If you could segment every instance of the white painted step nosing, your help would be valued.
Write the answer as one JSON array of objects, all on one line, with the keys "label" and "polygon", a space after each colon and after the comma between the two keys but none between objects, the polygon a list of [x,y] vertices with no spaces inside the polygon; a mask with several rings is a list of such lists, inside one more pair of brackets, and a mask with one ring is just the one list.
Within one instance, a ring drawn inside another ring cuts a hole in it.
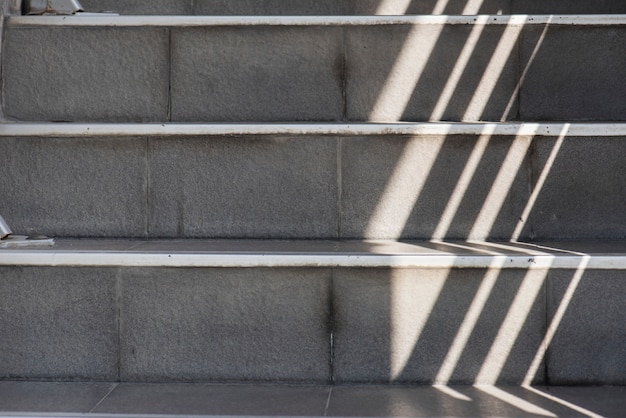
[{"label": "white painted step nosing", "polygon": [[626,15],[620,14],[586,15],[416,15],[394,16],[129,16],[116,16],[108,15],[96,16],[91,14],[84,16],[13,16],[8,19],[9,26],[64,26],[73,27],[84,26],[135,27],[139,26],[182,27],[231,26],[365,26],[398,25],[505,25],[511,26],[528,25],[588,25],[601,26],[626,24]]},{"label": "white painted step nosing", "polygon": [[408,135],[474,135],[511,136],[554,136],[605,137],[626,136],[626,123],[519,123],[513,122],[491,123],[457,123],[425,122],[423,123],[332,123],[310,124],[203,124],[151,123],[145,124],[53,123],[12,123],[0,124],[0,137],[120,137],[143,136],[162,137],[179,136],[236,136],[259,135],[289,135],[294,136],[313,135],[361,136]]}]

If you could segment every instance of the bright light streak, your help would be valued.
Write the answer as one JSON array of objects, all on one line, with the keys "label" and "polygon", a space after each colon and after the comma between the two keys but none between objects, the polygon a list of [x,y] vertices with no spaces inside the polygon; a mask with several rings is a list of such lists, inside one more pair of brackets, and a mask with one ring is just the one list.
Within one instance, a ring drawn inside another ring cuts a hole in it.
[{"label": "bright light streak", "polygon": [[535,186],[523,211],[520,218],[510,240],[514,242],[518,240],[529,217],[530,213],[534,207],[537,199],[551,171],[555,161],[559,153],[570,126],[570,123],[565,123],[563,126],[549,157],[544,166]]},{"label": "bright light streak", "polygon": [[556,417],[557,415],[532,403],[511,394],[497,387],[491,386],[476,385],[475,387],[479,390],[483,392],[507,403],[528,413],[544,416]]},{"label": "bright light streak", "polygon": [[483,0],[467,0],[467,2],[461,14],[464,15],[476,15],[479,13],[483,3]]},{"label": "bright light streak", "polygon": [[420,336],[431,314],[433,308],[439,297],[445,282],[444,278],[448,275],[448,270],[443,270],[440,275],[432,280],[423,277],[418,280],[411,276],[400,275],[399,271],[392,272],[391,283],[391,310],[390,314],[391,322],[391,356],[390,361],[391,367],[390,376],[391,380],[397,379],[405,369],[414,351]]},{"label": "bright light streak", "polygon": [[508,24],[505,29],[476,89],[462,120],[480,120],[490,98],[491,98],[497,83],[504,69],[514,50],[523,27],[523,22],[520,23]]},{"label": "bright light streak", "polygon": [[587,255],[582,258],[579,266],[576,270],[556,311],[552,319],[540,346],[535,356],[523,381],[523,385],[530,385],[535,377],[538,370],[544,360],[546,351],[551,343],[558,328],[572,299],[586,269],[589,262],[590,256]]},{"label": "bright light streak", "polygon": [[393,173],[389,178],[383,192],[379,198],[376,208],[372,212],[365,234],[366,238],[399,239],[405,227],[426,182],[443,145],[444,138],[428,138],[428,149],[425,145],[426,141],[418,140],[412,140],[408,141],[399,159],[395,165]]},{"label": "bright light streak", "polygon": [[577,412],[587,416],[591,418],[603,418],[603,416],[595,413],[589,410],[562,399],[550,394],[529,386],[525,386],[524,389],[525,389],[554,402],[558,403],[571,409]]},{"label": "bright light streak", "polygon": [[438,0],[431,14],[434,15],[443,15],[448,4],[449,0]]},{"label": "bright light streak", "polygon": [[379,0],[379,3],[375,13],[375,15],[403,15],[407,13],[408,8],[412,2],[412,0]]},{"label": "bright light streak", "polygon": [[442,385],[436,385],[438,384],[431,386],[435,389],[443,393],[456,399],[468,402],[470,402],[473,400],[471,398],[455,390],[448,386]]},{"label": "bright light streak", "polygon": [[496,384],[504,366],[509,357],[514,344],[519,339],[519,335],[535,302],[536,298],[543,286],[549,269],[544,269],[538,270],[530,269],[527,272],[521,284],[505,318],[487,355],[475,380],[476,384],[485,384],[489,385]]},{"label": "bright light streak", "polygon": [[445,25],[413,25],[410,30],[380,93],[369,115],[369,121],[400,121],[414,93],[419,80],[426,66],[429,62],[433,50]]},{"label": "bright light streak", "polygon": [[465,197],[470,184],[484,155],[490,140],[494,126],[492,128],[480,136],[470,156],[443,212],[437,226],[432,234],[432,238],[436,240],[441,240],[445,238],[462,202],[463,198]]},{"label": "bright light streak", "polygon": [[516,136],[503,162],[488,194],[469,234],[469,239],[484,239],[491,231],[506,199],[517,174],[525,159],[529,148],[531,144],[531,138]]}]

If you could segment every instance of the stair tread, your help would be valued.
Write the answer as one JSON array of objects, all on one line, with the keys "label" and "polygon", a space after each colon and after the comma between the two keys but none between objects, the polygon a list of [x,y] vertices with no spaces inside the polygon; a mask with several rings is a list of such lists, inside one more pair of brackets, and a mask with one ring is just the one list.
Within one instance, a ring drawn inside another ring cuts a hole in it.
[{"label": "stair tread", "polygon": [[317,240],[266,240],[154,239],[150,240],[78,239],[57,239],[54,247],[10,248],[0,249],[0,265],[75,266],[210,267],[369,267],[504,268],[565,268],[626,269],[626,241],[568,241],[527,243],[464,241],[401,241],[379,240],[347,241]]}]

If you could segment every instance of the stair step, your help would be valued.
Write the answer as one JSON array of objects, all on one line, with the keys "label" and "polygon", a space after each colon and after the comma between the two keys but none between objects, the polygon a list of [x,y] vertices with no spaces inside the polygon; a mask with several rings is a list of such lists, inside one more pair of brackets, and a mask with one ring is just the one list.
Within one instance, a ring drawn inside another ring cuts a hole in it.
[{"label": "stair step", "polygon": [[626,56],[616,53],[626,41],[626,15],[546,16],[396,16],[202,17],[195,16],[11,17],[5,30],[3,57],[3,98],[5,115],[16,120],[95,122],[168,122],[419,121],[501,121],[505,120],[544,121],[619,121],[625,119]]},{"label": "stair step", "polygon": [[0,193],[3,197],[2,216],[16,235],[42,234],[54,237],[213,238],[412,239],[621,239],[626,236],[624,190],[623,168],[625,124],[493,123],[487,124],[425,123],[421,124],[245,124],[236,125],[168,124],[125,125],[109,124],[5,124],[0,127],[0,154],[13,164],[0,178]]},{"label": "stair step", "polygon": [[82,0],[81,4],[85,10],[90,12],[113,11],[123,14],[152,15],[322,15],[344,15],[359,14],[363,15],[446,14],[495,14],[544,13],[552,14],[611,13],[626,13],[626,7],[621,0],[597,0],[592,2],[581,0],[450,0],[446,1],[424,0],[409,2],[405,0],[317,0],[313,2],[305,0],[166,0],[154,1]]},{"label": "stair step", "polygon": [[154,241],[58,240],[54,248],[0,249],[0,294],[10,295],[0,307],[2,333],[0,375],[7,379],[60,379],[135,382],[232,382],[474,384],[625,384],[624,333],[626,242],[491,243],[487,242],[346,242]]},{"label": "stair step", "polygon": [[369,386],[243,385],[175,384],[40,382],[0,382],[0,405],[2,417],[23,417],[27,414],[39,417],[57,417],[61,416],[111,418],[134,416],[182,418],[191,416],[306,417],[378,416],[391,417],[496,416],[507,417],[564,416],[594,416],[619,417],[626,408],[626,387],[555,387],[457,386],[451,387]]}]

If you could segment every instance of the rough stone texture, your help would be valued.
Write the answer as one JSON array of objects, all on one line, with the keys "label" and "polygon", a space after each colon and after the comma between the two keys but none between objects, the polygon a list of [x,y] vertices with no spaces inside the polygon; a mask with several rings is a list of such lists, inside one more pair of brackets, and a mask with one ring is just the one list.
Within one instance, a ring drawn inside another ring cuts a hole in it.
[{"label": "rough stone texture", "polygon": [[343,119],[342,81],[343,71],[342,28],[326,28],[322,31],[311,27],[247,27],[227,28],[214,27],[209,28],[173,30],[172,38],[172,121],[331,121]]},{"label": "rough stone texture", "polygon": [[[526,276],[524,270],[505,270],[493,277],[484,270],[465,269],[451,271],[428,269],[420,270],[355,269],[334,272],[334,361],[335,381],[339,383],[439,383],[460,384],[483,383],[518,384],[522,382],[542,340],[545,318],[544,272],[535,271]],[[479,315],[474,327],[461,327],[469,315],[471,304],[485,289],[489,290],[483,303],[477,303]],[[456,359],[447,355],[455,343],[462,349]],[[545,379],[541,367],[535,376],[535,382],[540,383]],[[468,330],[466,341],[461,338],[461,329]],[[450,368],[450,373],[440,375],[444,365]]]},{"label": "rough stone texture", "polygon": [[318,0],[314,1],[306,0],[195,0],[193,6],[193,12],[197,15],[342,15],[351,14],[352,8],[351,6],[352,0]]},{"label": "rough stone texture", "polygon": [[330,138],[310,138],[303,139],[262,137],[264,138],[231,138],[157,139],[151,142],[150,236],[183,237],[310,238],[337,238],[337,140]]},{"label": "rough stone texture", "polygon": [[260,269],[138,269],[125,271],[122,288],[121,333],[121,381],[263,381],[328,382],[330,378],[329,308],[330,270]]},{"label": "rough stone texture", "polygon": [[166,28],[5,28],[2,65],[4,108],[6,116],[22,120],[128,122],[161,121],[168,120],[168,37]]},{"label": "rough stone texture", "polygon": [[437,0],[414,0],[410,1],[402,0],[354,0],[354,7],[355,14],[374,15],[374,14],[381,15],[430,14],[448,14],[452,15],[469,14],[508,14],[510,0],[450,0],[446,2],[442,2]]},{"label": "rough stone texture", "polygon": [[[448,137],[418,137],[347,138],[342,141],[342,236],[346,238],[365,238],[390,239],[405,238],[426,239],[437,238],[460,239],[507,239],[511,237],[528,199],[528,150],[531,138],[493,137],[484,141],[473,137],[452,136]],[[507,160],[507,167],[502,165]]]},{"label": "rough stone texture", "polygon": [[621,0],[596,0],[592,1],[584,0],[536,0],[532,1],[524,0],[509,0],[512,2],[511,7],[511,13],[518,14],[619,14],[626,13],[626,3]]},{"label": "rough stone texture", "polygon": [[[570,137],[564,140],[560,147],[556,138],[538,138],[534,141],[533,176],[536,180],[547,169],[547,177],[533,205],[527,223],[532,229],[524,233],[537,239],[621,239],[626,237],[626,225],[623,220],[626,209],[626,178],[623,174],[626,151],[623,137],[584,138]],[[546,165],[552,153],[557,155],[551,167]]]},{"label": "rough stone texture", "polygon": [[191,14],[193,0],[80,0],[80,4],[86,12],[114,12],[123,15],[187,15]]},{"label": "rough stone texture", "polygon": [[108,139],[0,138],[0,155],[11,164],[0,177],[0,212],[15,234],[43,234],[53,236],[145,237],[146,221],[146,184],[145,139]]},{"label": "rough stone texture", "polygon": [[2,337],[0,341],[0,377],[6,379],[64,379],[117,380],[118,345],[115,294],[116,269],[64,268],[0,267],[0,291],[3,301],[0,307],[0,333]]},{"label": "rough stone texture", "polygon": [[524,30],[521,48],[521,59],[522,69],[528,68],[520,93],[520,119],[525,120],[609,121],[626,119],[626,101],[622,100],[626,93],[626,55],[622,53],[626,38],[626,28],[619,26],[592,27],[568,26],[553,26],[548,28],[542,41],[543,26],[530,26]]},{"label": "rough stone texture", "polygon": [[[604,271],[592,270],[584,272],[578,283],[575,271],[555,270],[550,273],[548,307],[549,318],[554,318],[561,303],[565,303],[567,308],[549,347],[547,362],[548,383],[555,385],[626,385],[626,328],[624,317],[626,310],[626,299],[623,295],[626,291],[626,273],[622,271]],[[573,296],[569,302],[565,297],[568,290],[574,290]]]},{"label": "rough stone texture", "polygon": [[[517,105],[514,93],[517,80],[518,61],[517,40],[519,29],[500,26],[483,26],[477,42],[470,41],[473,25],[395,25],[389,26],[354,27],[347,29],[347,85],[346,90],[348,120],[403,121],[446,120],[457,121],[494,120],[510,119],[517,114]],[[458,61],[466,44],[472,49],[466,62],[462,60]],[[502,38],[502,46],[496,54],[496,48]]]}]

